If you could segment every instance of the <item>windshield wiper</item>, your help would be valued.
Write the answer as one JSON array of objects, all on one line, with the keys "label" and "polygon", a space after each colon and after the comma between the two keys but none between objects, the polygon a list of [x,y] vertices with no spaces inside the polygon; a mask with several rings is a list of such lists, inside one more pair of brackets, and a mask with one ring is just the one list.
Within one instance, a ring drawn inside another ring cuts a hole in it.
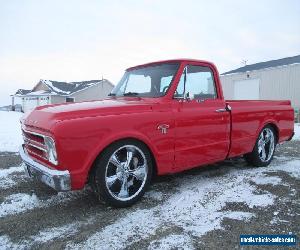
[{"label": "windshield wiper", "polygon": [[108,96],[116,96],[116,94],[114,93],[109,93]]},{"label": "windshield wiper", "polygon": [[140,94],[136,92],[126,92],[128,93],[124,93],[123,96],[137,96]]}]

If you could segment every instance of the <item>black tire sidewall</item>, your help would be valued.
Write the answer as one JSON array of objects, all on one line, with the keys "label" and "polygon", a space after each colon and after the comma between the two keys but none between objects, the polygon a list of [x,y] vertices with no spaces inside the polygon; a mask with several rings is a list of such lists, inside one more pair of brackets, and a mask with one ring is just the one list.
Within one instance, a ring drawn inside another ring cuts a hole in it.
[{"label": "black tire sidewall", "polygon": [[[112,206],[117,207],[126,207],[130,206],[139,200],[144,194],[151,180],[153,168],[151,157],[150,153],[147,147],[142,143],[138,141],[130,139],[126,139],[112,144],[106,148],[98,159],[95,166],[94,175],[92,179],[93,184],[91,185],[99,198],[107,203]],[[148,169],[147,178],[144,186],[140,193],[131,199],[126,201],[121,201],[114,198],[110,193],[106,185],[105,174],[106,176],[106,167],[111,156],[116,150],[125,145],[132,145],[137,147],[144,153],[147,163]]]}]

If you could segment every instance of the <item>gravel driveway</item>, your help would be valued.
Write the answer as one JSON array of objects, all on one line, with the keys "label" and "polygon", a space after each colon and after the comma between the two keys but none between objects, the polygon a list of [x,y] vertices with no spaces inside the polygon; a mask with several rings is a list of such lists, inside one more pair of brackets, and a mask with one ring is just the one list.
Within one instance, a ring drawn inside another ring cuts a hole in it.
[{"label": "gravel driveway", "polygon": [[156,178],[142,201],[130,208],[122,209],[114,209],[98,202],[88,188],[82,191],[61,193],[58,194],[42,184],[27,179],[24,175],[18,154],[0,153],[0,249],[26,249],[30,248],[39,249],[80,249],[84,248],[107,249],[226,249],[239,248],[239,234],[283,234],[294,233],[299,235],[300,223],[300,201],[299,197],[300,183],[300,141],[291,141],[279,146],[272,164],[266,168],[255,168],[246,164],[242,158],[238,158],[196,169],[175,175]]}]

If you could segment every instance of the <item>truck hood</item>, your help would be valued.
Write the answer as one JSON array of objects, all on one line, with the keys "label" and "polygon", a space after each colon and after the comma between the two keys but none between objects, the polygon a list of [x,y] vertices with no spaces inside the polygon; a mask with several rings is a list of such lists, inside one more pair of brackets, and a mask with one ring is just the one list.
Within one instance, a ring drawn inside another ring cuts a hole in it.
[{"label": "truck hood", "polygon": [[129,113],[152,112],[152,107],[155,103],[155,102],[140,98],[121,98],[119,99],[107,99],[99,101],[94,101],[74,103],[67,103],[55,105],[50,105],[38,107],[31,112],[22,117],[22,123],[28,126],[34,127],[49,131],[54,124],[61,121],[86,117],[90,117],[110,115],[117,115]]}]

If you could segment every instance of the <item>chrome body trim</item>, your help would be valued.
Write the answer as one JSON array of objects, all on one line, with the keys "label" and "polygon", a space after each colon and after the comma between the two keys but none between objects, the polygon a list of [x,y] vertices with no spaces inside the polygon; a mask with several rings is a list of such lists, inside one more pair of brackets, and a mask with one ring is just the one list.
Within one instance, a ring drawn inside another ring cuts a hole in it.
[{"label": "chrome body trim", "polygon": [[36,148],[46,153],[47,153],[47,150],[44,148],[40,146],[38,146],[34,144],[36,142],[32,143],[34,141],[30,140],[24,138],[24,143],[25,141],[26,145],[28,145],[32,147]]},{"label": "chrome body trim", "polygon": [[214,110],[219,113],[222,112],[227,112],[227,110],[225,109],[216,109],[218,110]]},{"label": "chrome body trim", "polygon": [[43,137],[44,139],[45,135],[35,132],[31,131],[28,130],[23,127],[22,126],[22,130],[23,130],[27,133],[42,137]]},{"label": "chrome body trim", "polygon": [[24,169],[25,167],[25,173],[26,173],[28,177],[34,178],[42,182],[51,187],[57,191],[66,191],[71,190],[71,180],[69,171],[67,170],[60,171],[60,170],[51,169],[35,161],[25,152],[23,144],[19,150],[20,155],[22,159],[25,164]]}]

